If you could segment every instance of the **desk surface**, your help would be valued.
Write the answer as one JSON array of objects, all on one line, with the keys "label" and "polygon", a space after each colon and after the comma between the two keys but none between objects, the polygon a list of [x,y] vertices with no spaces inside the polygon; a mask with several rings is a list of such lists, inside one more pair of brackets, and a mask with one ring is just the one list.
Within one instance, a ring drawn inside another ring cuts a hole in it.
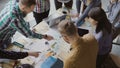
[{"label": "desk surface", "polygon": [[[18,51],[20,50],[23,51],[34,51],[43,52],[41,53],[40,54],[38,58],[35,58],[30,56],[26,58],[21,60],[21,63],[25,63],[34,64],[35,66],[35,68],[40,68],[40,65],[44,62],[46,58],[46,54],[50,51],[47,50],[51,49],[52,52],[53,50],[56,54],[55,57],[58,58],[62,59],[60,60],[64,60],[64,59],[67,55],[69,51],[70,45],[69,47],[69,43],[68,45],[61,37],[60,39],[60,35],[56,30],[49,28],[49,27],[46,22],[43,21],[35,27],[37,33],[48,34],[54,37],[54,40],[48,41],[44,39],[32,39],[26,38],[23,36],[17,39],[16,41],[26,46],[24,47],[30,50],[18,49],[17,50],[15,46],[14,49]],[[47,42],[50,44],[45,44]],[[54,46],[52,45],[55,44]]]}]

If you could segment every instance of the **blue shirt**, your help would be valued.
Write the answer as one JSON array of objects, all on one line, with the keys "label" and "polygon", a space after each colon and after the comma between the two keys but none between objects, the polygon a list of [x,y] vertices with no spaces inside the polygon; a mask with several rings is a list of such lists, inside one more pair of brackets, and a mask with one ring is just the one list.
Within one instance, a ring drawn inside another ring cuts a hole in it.
[{"label": "blue shirt", "polygon": [[111,3],[108,7],[108,18],[112,24],[116,27],[120,27],[120,0],[119,2]]}]

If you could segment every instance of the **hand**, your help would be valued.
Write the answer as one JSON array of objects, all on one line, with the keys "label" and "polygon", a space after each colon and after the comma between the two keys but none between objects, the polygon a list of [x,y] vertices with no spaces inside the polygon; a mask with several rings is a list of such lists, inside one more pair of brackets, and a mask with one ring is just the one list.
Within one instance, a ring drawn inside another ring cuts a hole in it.
[{"label": "hand", "polygon": [[71,14],[69,15],[73,18],[79,17],[79,16],[78,12],[77,14]]},{"label": "hand", "polygon": [[31,56],[38,57],[40,52],[28,52],[28,55]]},{"label": "hand", "polygon": [[54,39],[52,36],[48,35],[44,35],[44,39],[48,40],[49,41]]}]

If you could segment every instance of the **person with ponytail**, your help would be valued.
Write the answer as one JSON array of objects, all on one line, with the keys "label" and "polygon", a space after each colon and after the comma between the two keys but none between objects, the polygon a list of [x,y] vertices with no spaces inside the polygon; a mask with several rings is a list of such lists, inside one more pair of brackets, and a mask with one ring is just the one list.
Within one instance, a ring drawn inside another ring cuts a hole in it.
[{"label": "person with ponytail", "polygon": [[112,26],[108,19],[107,18],[105,11],[101,8],[99,7],[94,7],[96,8],[92,8],[88,14],[89,19],[88,19],[90,23],[93,28],[93,33],[98,43],[99,47],[98,56],[97,54],[96,68],[101,68],[101,66],[105,60],[108,56],[111,51],[112,47]]}]

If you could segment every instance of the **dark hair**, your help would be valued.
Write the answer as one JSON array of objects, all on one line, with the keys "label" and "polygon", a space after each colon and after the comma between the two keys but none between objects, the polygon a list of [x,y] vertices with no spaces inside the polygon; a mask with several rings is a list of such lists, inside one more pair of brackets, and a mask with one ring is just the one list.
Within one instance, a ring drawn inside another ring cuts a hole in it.
[{"label": "dark hair", "polygon": [[95,7],[93,8],[89,11],[88,16],[97,21],[98,21],[96,29],[96,33],[100,32],[102,29],[103,33],[105,29],[108,33],[111,33],[112,29],[112,25],[111,24],[107,18],[105,11],[101,8],[99,7]]},{"label": "dark hair", "polygon": [[68,20],[64,20],[60,22],[58,26],[58,29],[60,32],[69,36],[72,36],[76,34],[77,33],[76,26],[75,27],[74,22]]},{"label": "dark hair", "polygon": [[29,7],[36,4],[36,0],[19,0],[21,4],[26,5],[28,7]]}]

